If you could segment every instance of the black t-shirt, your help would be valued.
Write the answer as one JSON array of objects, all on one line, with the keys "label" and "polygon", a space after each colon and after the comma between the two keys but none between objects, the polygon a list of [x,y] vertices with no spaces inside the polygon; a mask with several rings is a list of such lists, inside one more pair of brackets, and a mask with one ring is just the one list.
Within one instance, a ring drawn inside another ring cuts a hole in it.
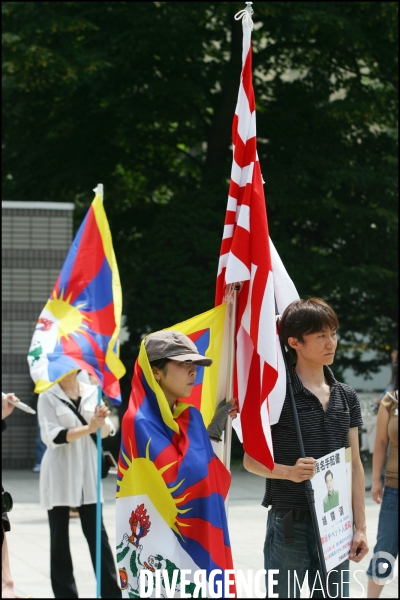
[{"label": "black t-shirt", "polygon": [[[325,413],[319,399],[312,393],[304,387],[295,371],[295,365],[291,365],[293,388],[306,456],[317,459],[342,447],[348,447],[348,429],[362,425],[361,409],[358,397],[354,389],[347,385],[336,381],[330,368],[325,366],[324,371],[325,377],[330,387],[330,396],[328,406]],[[271,427],[275,463],[293,466],[300,456],[299,448],[289,393],[287,392],[279,422]],[[266,490],[262,504],[264,507],[310,509],[305,490],[305,483],[295,483],[289,480],[273,479],[266,478]]]}]

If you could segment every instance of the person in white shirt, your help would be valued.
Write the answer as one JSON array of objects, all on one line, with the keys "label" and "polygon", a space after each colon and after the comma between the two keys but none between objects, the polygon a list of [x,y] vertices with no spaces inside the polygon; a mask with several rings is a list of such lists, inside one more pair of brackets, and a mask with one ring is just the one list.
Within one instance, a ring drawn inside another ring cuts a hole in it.
[{"label": "person in white shirt", "polygon": [[[41,506],[48,511],[51,540],[51,582],[55,598],[77,598],[78,594],[73,573],[73,568],[69,542],[69,506],[78,507],[83,532],[87,540],[94,569],[96,562],[96,513],[97,491],[97,452],[94,434],[101,428],[103,438],[115,433],[114,426],[108,417],[109,411],[103,402],[98,406],[98,392],[97,387],[79,382],[76,371],[67,375],[58,383],[39,395],[38,404],[38,417],[42,439],[47,447],[42,460],[40,475],[40,498]],[[103,598],[121,598],[121,592],[117,579],[115,564],[105,528],[102,520],[101,527],[101,594]],[[77,416],[78,412],[84,422]]]}]

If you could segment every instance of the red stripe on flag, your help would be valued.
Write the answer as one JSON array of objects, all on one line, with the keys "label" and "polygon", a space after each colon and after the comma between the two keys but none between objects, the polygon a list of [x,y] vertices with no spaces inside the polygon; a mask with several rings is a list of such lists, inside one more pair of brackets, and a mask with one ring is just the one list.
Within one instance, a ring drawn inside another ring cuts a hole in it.
[{"label": "red stripe on flag", "polygon": [[113,301],[105,307],[94,312],[89,312],[81,310],[81,314],[87,316],[88,320],[85,319],[84,322],[89,324],[92,331],[107,336],[112,337],[115,329],[115,316],[114,311],[115,307]]},{"label": "red stripe on flag", "polygon": [[250,111],[251,112],[255,111],[255,102],[254,91],[252,81],[252,49],[250,45],[243,70],[242,77],[243,86],[246,94],[249,105]]},{"label": "red stripe on flag", "polygon": [[260,359],[258,354],[254,352],[252,358],[250,367],[248,384],[241,413],[241,423],[243,435],[243,445],[245,452],[272,470],[274,465],[272,453],[267,444],[264,434],[261,418]]},{"label": "red stripe on flag", "polygon": [[146,393],[142,384],[143,372],[137,360],[135,361],[134,372],[132,379],[132,387],[127,410],[126,411],[123,418],[124,423],[124,427],[121,428],[122,432],[122,443],[124,447],[129,454],[129,459],[138,458],[138,453],[136,443],[136,436],[134,433],[134,428],[135,416],[146,397]]},{"label": "red stripe on flag", "polygon": [[176,459],[177,455],[176,450],[172,444],[170,444],[163,449],[157,456],[154,460],[155,467],[159,470],[166,465],[171,465],[162,475],[162,476],[167,485],[168,484],[175,482],[177,478],[179,465]]},{"label": "red stripe on flag", "polygon": [[256,160],[256,138],[255,136],[251,138],[244,142],[238,134],[236,141],[234,153],[234,158],[236,163],[242,168],[249,165]]},{"label": "red stripe on flag", "polygon": [[196,408],[200,411],[201,407],[202,389],[203,386],[201,382],[193,387],[192,391],[189,397],[186,401]]},{"label": "red stripe on flag", "polygon": [[227,210],[224,224],[227,225],[235,225],[236,219],[236,211],[231,210]]},{"label": "red stripe on flag", "polygon": [[61,337],[61,345],[63,350],[63,354],[70,356],[73,360],[78,361],[78,360],[83,361],[84,359],[81,348],[72,336],[67,337]]},{"label": "red stripe on flag", "polygon": [[74,265],[71,272],[68,288],[65,293],[64,297],[72,291],[71,304],[78,297],[88,284],[92,281],[99,271],[103,263],[105,257],[102,240],[95,217],[93,207],[91,206],[88,213],[86,225],[82,234]]},{"label": "red stripe on flag", "polygon": [[240,189],[238,184],[236,183],[231,179],[230,182],[229,192],[229,196],[233,197],[234,198],[238,198],[239,196],[239,191]]},{"label": "red stripe on flag", "polygon": [[207,330],[208,329],[203,329],[189,334],[188,337],[195,343]]},{"label": "red stripe on flag", "polygon": [[232,127],[232,138],[234,145],[236,142],[237,133],[238,127],[238,116],[236,113],[233,118]]},{"label": "red stripe on flag", "polygon": [[250,239],[250,233],[245,229],[237,225],[232,242],[231,253],[244,263],[247,267],[251,266]]},{"label": "red stripe on flag", "polygon": [[114,374],[109,371],[105,370],[103,380],[103,390],[106,396],[110,398],[118,398],[120,395],[120,386],[119,381]]},{"label": "red stripe on flag", "polygon": [[227,254],[230,251],[232,243],[232,237],[231,237],[224,239],[221,246],[221,255]]},{"label": "red stripe on flag", "polygon": [[180,449],[180,454],[184,457],[189,446],[189,439],[187,433],[188,428],[190,423],[190,409],[186,408],[179,417],[179,424],[180,433],[175,433],[172,437],[171,442],[175,447]]}]

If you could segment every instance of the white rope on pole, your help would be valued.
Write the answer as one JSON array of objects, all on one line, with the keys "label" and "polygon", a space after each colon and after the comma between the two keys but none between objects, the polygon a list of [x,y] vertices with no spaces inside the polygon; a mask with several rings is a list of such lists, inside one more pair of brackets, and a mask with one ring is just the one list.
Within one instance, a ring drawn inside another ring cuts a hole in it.
[{"label": "white rope on pole", "polygon": [[103,197],[104,199],[103,192],[104,191],[103,184],[101,183],[99,183],[93,190],[97,196],[97,194],[100,194],[101,198],[102,203],[103,201]]},{"label": "white rope on pole", "polygon": [[235,20],[239,20],[242,19],[243,26],[247,27],[248,29],[253,30],[253,26],[252,15],[254,12],[252,8],[252,2],[246,2],[246,8],[241,10],[234,16]]}]

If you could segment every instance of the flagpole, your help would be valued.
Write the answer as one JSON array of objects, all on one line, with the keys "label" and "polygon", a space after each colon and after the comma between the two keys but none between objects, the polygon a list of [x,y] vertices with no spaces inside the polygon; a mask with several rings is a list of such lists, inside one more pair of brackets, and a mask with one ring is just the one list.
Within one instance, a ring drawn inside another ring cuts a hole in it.
[{"label": "flagpole", "polygon": [[[228,339],[228,357],[227,374],[226,397],[226,401],[229,402],[233,396],[233,386],[235,359],[235,337],[236,325],[237,299],[241,284],[238,282],[230,284],[229,292],[225,294],[225,298],[229,303],[229,309],[230,315]],[[230,472],[232,434],[232,419],[228,415],[225,426],[223,452],[223,457],[222,462]],[[251,30],[253,26],[251,16],[253,12],[251,7],[252,2],[246,2],[246,8],[235,15],[235,20],[243,19],[244,24]],[[225,501],[226,514],[228,513],[229,497],[229,492]]]},{"label": "flagpole", "polygon": [[[97,492],[96,515],[96,597],[101,599],[101,483],[102,461],[102,450],[101,427],[97,431]],[[98,405],[100,405],[102,400],[102,390],[99,384],[98,391]]]},{"label": "flagpole", "polygon": [[[96,597],[101,599],[101,485],[102,463],[102,448],[101,427],[97,431],[97,491],[96,514]],[[103,202],[103,184],[98,184],[94,191],[100,193],[102,202]],[[100,406],[102,399],[102,389],[100,384],[98,390],[98,406]]]},{"label": "flagpole", "polygon": [[[323,588],[324,597],[329,597],[327,594],[327,572],[321,538],[319,533],[319,529],[315,506],[314,491],[310,480],[305,480],[305,489],[310,509],[318,552],[320,565],[322,573],[321,581]],[[301,458],[306,458],[302,436],[295,399],[294,397],[293,386],[290,369],[287,362],[285,347],[283,341],[280,340],[281,349],[285,366],[287,381],[287,388],[289,392],[295,425],[297,437],[299,445]]]},{"label": "flagpole", "polygon": [[[233,396],[233,385],[235,354],[235,333],[236,325],[237,299],[240,288],[240,284],[231,284],[231,289],[228,297],[230,301],[228,309],[230,316],[228,336],[228,357],[227,374],[226,397],[226,401],[229,402]],[[223,465],[230,471],[231,452],[232,432],[232,419],[228,415],[225,426],[223,450]],[[226,512],[228,512],[229,495],[228,493],[225,503]]]}]

